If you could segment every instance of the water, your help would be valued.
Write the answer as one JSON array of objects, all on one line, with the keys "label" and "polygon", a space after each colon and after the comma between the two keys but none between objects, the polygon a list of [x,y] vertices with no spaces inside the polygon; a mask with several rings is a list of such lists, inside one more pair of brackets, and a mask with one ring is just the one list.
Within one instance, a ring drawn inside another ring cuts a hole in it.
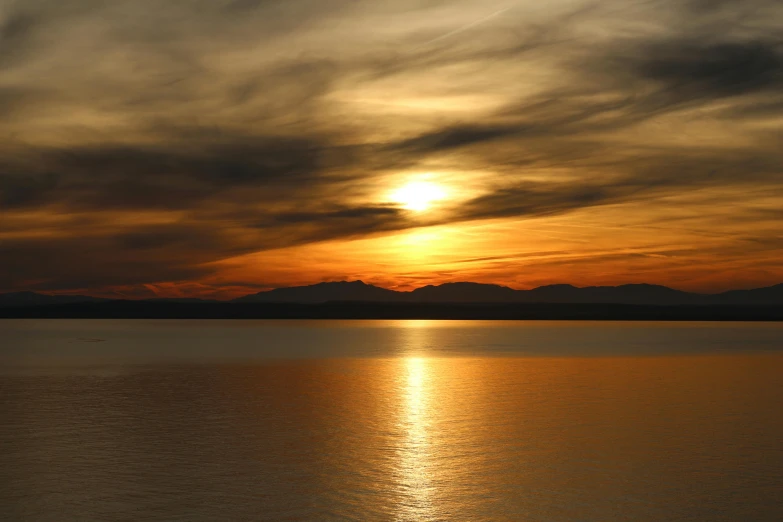
[{"label": "water", "polygon": [[16,521],[181,521],[291,520],[432,521],[782,520],[783,512],[783,324],[388,321],[29,321],[0,321],[0,519]]}]

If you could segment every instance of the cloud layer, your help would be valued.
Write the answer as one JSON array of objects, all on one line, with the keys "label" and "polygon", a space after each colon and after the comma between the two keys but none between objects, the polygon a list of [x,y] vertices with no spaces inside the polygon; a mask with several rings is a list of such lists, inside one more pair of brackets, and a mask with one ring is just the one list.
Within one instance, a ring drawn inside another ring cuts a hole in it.
[{"label": "cloud layer", "polygon": [[[325,2],[310,0],[185,0],[163,4],[150,0],[0,1],[0,289],[89,290],[200,280],[214,275],[223,261],[240,256],[332,240],[354,239],[423,227],[489,220],[565,216],[589,209],[623,205],[637,213],[656,200],[679,196],[692,211],[715,217],[705,225],[719,232],[746,218],[758,195],[783,203],[783,8],[774,0],[727,1],[576,2],[489,4],[475,1]],[[410,176],[432,171],[440,172],[447,184],[472,188],[427,215],[407,212],[387,200],[388,187]],[[771,231],[782,216],[760,204],[747,224],[748,256],[780,251],[780,236]]]}]

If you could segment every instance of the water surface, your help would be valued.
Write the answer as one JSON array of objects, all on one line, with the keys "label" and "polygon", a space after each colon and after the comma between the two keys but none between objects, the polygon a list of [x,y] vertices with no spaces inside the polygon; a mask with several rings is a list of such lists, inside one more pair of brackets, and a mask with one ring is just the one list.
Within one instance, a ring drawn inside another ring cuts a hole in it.
[{"label": "water surface", "polygon": [[783,325],[771,323],[653,323],[385,321],[28,321],[0,321],[0,520],[158,520],[162,521],[307,520],[465,520],[596,520],[781,520],[783,509]]}]

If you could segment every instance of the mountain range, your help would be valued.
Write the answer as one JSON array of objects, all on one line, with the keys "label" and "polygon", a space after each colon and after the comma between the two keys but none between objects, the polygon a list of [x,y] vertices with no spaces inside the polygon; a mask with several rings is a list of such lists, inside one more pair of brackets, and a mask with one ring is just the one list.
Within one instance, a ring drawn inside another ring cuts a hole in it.
[{"label": "mountain range", "polygon": [[[664,306],[705,305],[756,306],[783,305],[783,284],[758,289],[729,291],[717,294],[704,294],[685,292],[658,285],[642,284],[632,284],[616,286],[597,286],[581,288],[565,284],[544,286],[529,290],[518,290],[499,285],[472,283],[447,283],[435,286],[429,285],[407,292],[394,291],[367,284],[361,281],[321,283],[307,286],[279,288],[237,298],[232,303],[294,303],[313,304],[333,302],[402,303],[552,303],[579,304],[618,304]],[[0,307],[21,307],[111,301],[95,297],[75,295],[50,295],[31,292],[0,293]],[[216,303],[220,301],[175,298],[147,300],[161,303]]]},{"label": "mountain range", "polygon": [[610,286],[577,287],[565,284],[543,286],[530,290],[517,290],[500,285],[460,282],[425,286],[409,292],[400,292],[381,288],[358,281],[342,281],[295,287],[280,288],[238,298],[234,302],[253,303],[263,302],[320,303],[334,301],[447,303],[600,303],[671,306],[686,305],[783,305],[783,284],[751,290],[737,290],[716,294],[701,294],[675,290],[661,285],[633,284]]},{"label": "mountain range", "polygon": [[0,294],[0,306],[7,307],[39,306],[93,302],[98,302],[107,301],[107,299],[81,295],[52,295],[26,291],[21,292],[13,292]]}]

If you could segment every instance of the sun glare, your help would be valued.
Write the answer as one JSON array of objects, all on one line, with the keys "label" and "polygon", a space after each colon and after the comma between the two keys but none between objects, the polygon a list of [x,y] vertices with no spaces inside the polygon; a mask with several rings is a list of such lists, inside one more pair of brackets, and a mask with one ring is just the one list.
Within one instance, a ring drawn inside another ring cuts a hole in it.
[{"label": "sun glare", "polygon": [[438,185],[434,183],[425,181],[413,181],[401,187],[392,194],[393,201],[401,205],[406,209],[419,212],[427,210],[431,207],[433,203],[444,198],[446,194],[444,190]]}]

